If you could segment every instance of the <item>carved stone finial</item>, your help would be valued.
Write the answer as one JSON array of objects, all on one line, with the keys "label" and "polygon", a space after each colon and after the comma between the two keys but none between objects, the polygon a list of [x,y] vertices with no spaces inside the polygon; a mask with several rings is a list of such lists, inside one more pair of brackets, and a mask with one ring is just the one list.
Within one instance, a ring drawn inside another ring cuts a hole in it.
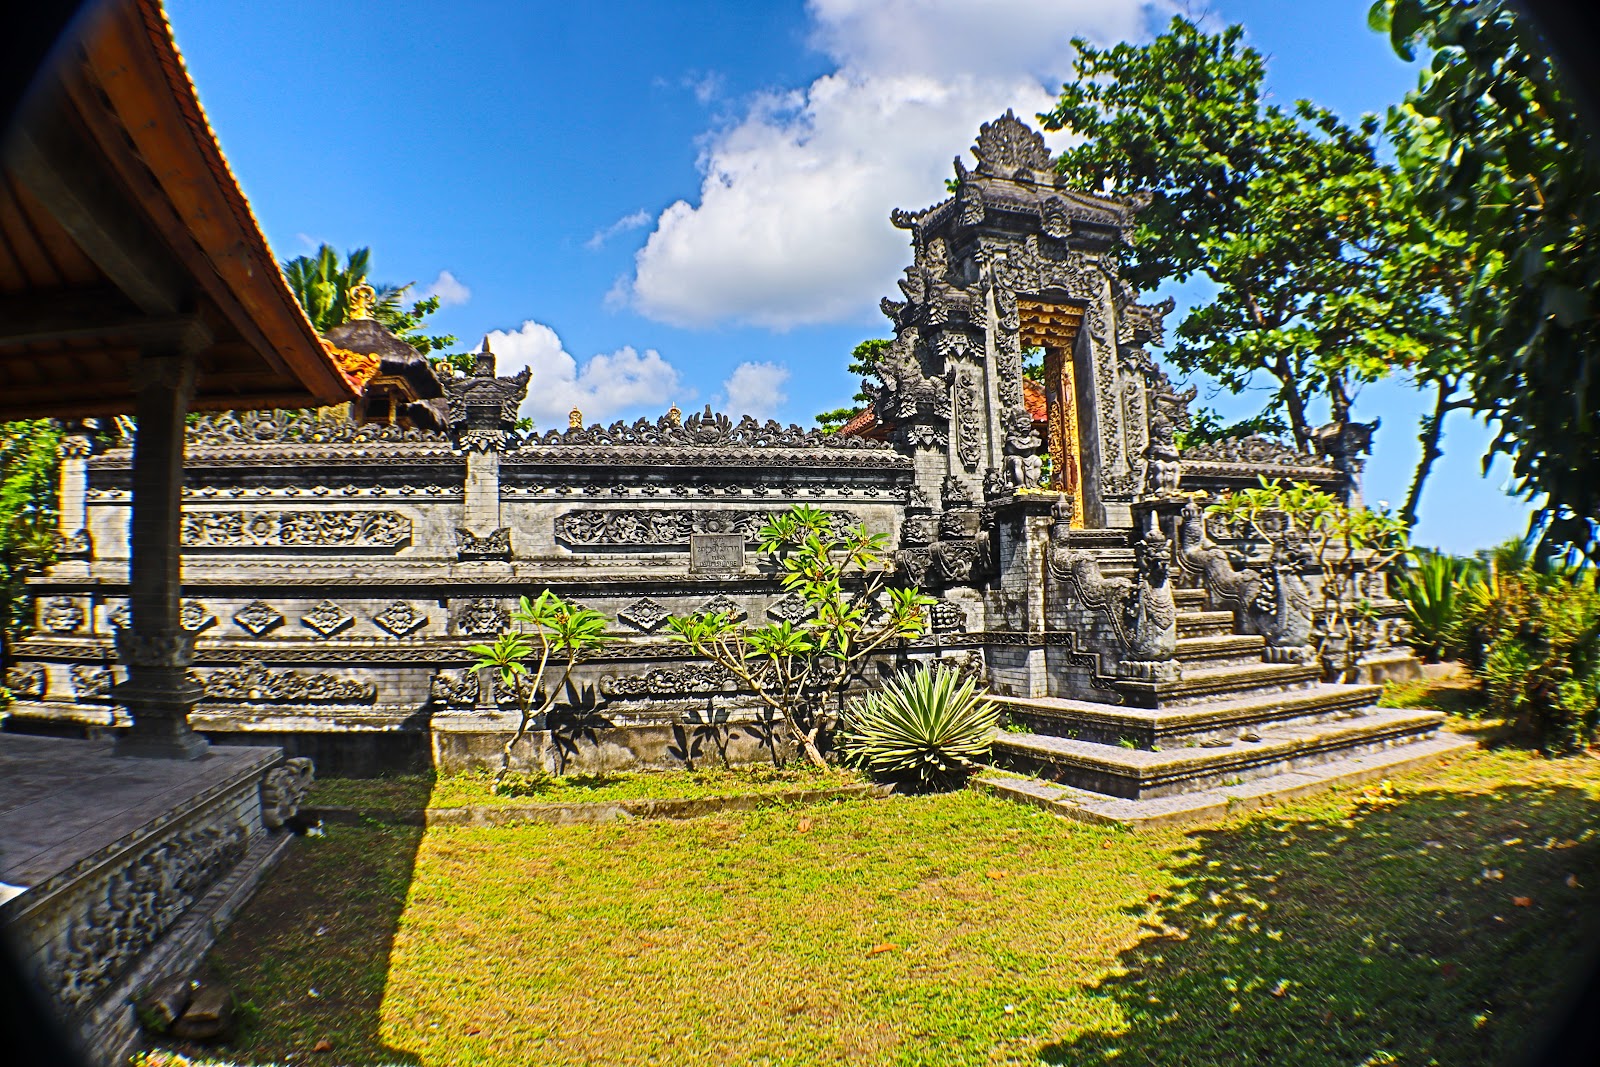
[{"label": "carved stone finial", "polygon": [[569,413],[569,429],[581,429],[584,427],[583,416],[581,410],[575,406]]},{"label": "carved stone finial", "polygon": [[371,319],[376,297],[375,289],[369,284],[363,283],[355,286],[350,290],[348,299],[349,305],[348,317],[350,321]]},{"label": "carved stone finial", "polygon": [[1047,171],[1051,165],[1051,157],[1042,135],[1018,119],[1009,108],[1002,117],[981,126],[973,152],[982,164],[987,163],[991,168],[1009,171],[1021,167]]}]

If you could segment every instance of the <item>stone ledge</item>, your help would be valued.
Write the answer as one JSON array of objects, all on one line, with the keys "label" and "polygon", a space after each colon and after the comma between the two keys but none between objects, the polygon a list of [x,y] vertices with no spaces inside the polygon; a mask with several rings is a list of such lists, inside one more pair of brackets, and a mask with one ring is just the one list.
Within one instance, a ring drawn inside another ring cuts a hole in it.
[{"label": "stone ledge", "polygon": [[1447,733],[1432,739],[1203,792],[1141,800],[1126,800],[1029,778],[1014,779],[985,774],[973,779],[973,785],[994,795],[1032,805],[1076,821],[1127,826],[1133,828],[1202,825],[1336,787],[1357,784],[1425,766],[1479,745],[1474,739]]}]

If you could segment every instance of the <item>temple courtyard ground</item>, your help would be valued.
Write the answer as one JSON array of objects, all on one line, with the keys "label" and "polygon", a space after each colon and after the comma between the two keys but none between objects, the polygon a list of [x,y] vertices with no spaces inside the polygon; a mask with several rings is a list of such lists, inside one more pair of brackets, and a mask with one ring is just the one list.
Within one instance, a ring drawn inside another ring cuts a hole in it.
[{"label": "temple courtyard ground", "polygon": [[[1469,752],[1429,770],[1300,801],[1207,829],[1129,831],[1080,825],[975,792],[777,807],[676,821],[431,828],[363,817],[300,840],[215,951],[209,966],[245,1000],[249,1025],[229,1061],[361,1064],[699,1063],[1428,1064],[1512,1064],[1561,1005],[1568,978],[1600,935],[1600,758],[1551,760],[1510,748]],[[323,801],[388,812],[430,803],[425,779],[327,784]]]}]

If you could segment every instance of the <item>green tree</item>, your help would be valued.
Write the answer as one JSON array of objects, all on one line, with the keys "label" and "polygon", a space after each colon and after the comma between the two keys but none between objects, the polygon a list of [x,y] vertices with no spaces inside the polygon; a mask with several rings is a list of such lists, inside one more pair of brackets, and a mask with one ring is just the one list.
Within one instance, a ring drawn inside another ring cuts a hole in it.
[{"label": "green tree", "polygon": [[888,586],[893,568],[886,563],[887,537],[859,527],[841,531],[825,511],[797,504],[787,512],[770,517],[759,533],[761,549],[778,573],[782,588],[806,607],[800,621],[783,620],[756,627],[743,625],[728,613],[699,613],[667,619],[674,638],[728,672],[784,723],[791,740],[815,766],[825,765],[818,738],[827,725],[826,704],[830,696],[838,702],[874,653],[897,639],[919,637],[926,627],[922,609],[934,602],[914,589]]},{"label": "green tree", "polygon": [[[359,248],[348,253],[342,266],[333,246],[322,244],[314,255],[296,257],[281,265],[291,290],[320,334],[350,320],[352,309],[352,294],[358,286],[368,283],[371,256],[369,248]],[[431,296],[413,302],[408,309],[403,299],[415,282],[400,286],[373,286],[375,296],[371,316],[422,353],[441,353],[433,360],[460,367],[463,357],[442,355],[443,351],[457,343],[454,335],[426,335],[421,328],[425,319],[440,307],[439,297]]]},{"label": "green tree", "polygon": [[1390,116],[1401,164],[1434,220],[1468,235],[1481,278],[1463,302],[1464,327],[1472,333],[1470,404],[1497,429],[1488,457],[1504,453],[1511,461],[1514,484],[1536,504],[1533,526],[1550,550],[1567,545],[1600,556],[1600,453],[1592,446],[1600,429],[1600,148],[1580,119],[1550,52],[1532,25],[1501,0],[1379,0],[1369,19],[1408,61],[1422,48],[1431,53],[1417,87]]},{"label": "green tree", "polygon": [[[511,617],[513,627],[498,635],[492,643],[469,645],[467,651],[478,658],[469,669],[473,674],[487,670],[514,696],[519,712],[518,728],[502,745],[501,764],[494,775],[492,789],[499,793],[511,769],[514,752],[530,730],[547,718],[568,686],[574,667],[610,642],[603,614],[565,601],[546,589],[534,601],[523,595]],[[546,675],[555,659],[562,673],[547,687]]]},{"label": "green tree", "polygon": [[1298,101],[1291,112],[1262,102],[1263,57],[1243,44],[1242,26],[1211,34],[1178,17],[1167,31],[1148,44],[1096,48],[1078,39],[1074,82],[1065,86],[1055,109],[1041,117],[1048,129],[1070,129],[1085,139],[1062,154],[1059,169],[1078,187],[1146,196],[1150,202],[1137,218],[1133,242],[1116,250],[1128,278],[1139,289],[1200,274],[1215,284],[1214,298],[1190,311],[1178,328],[1171,361],[1185,372],[1203,371],[1237,394],[1265,375],[1298,448],[1312,446],[1312,402],[1326,398],[1336,419],[1347,417],[1355,388],[1427,357],[1426,344],[1415,336],[1417,320],[1438,314],[1430,292],[1396,268],[1395,249],[1418,238],[1415,213],[1395,169],[1378,162],[1378,120],[1368,115],[1354,128],[1309,101]]},{"label": "green tree", "polygon": [[[890,339],[868,339],[857,344],[852,351],[847,373],[859,379],[876,376],[878,363],[892,343]],[[815,417],[820,429],[828,434],[834,432],[862,413],[870,402],[870,398],[862,390],[853,395],[854,405],[817,413]]]},{"label": "green tree", "polygon": [[0,423],[0,694],[6,672],[11,667],[10,645],[28,625],[26,581],[51,566],[56,556],[60,429],[48,419]]}]

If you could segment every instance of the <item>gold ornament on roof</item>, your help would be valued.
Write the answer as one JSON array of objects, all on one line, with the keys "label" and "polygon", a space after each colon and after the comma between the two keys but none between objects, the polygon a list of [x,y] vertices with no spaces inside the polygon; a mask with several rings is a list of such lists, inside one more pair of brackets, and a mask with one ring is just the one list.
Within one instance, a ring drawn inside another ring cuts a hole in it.
[{"label": "gold ornament on roof", "polygon": [[584,425],[583,420],[583,416],[581,410],[575,406],[569,413],[569,429],[582,429]]},{"label": "gold ornament on roof", "polygon": [[682,412],[675,403],[669,408],[666,414],[667,421],[670,426],[677,427],[681,425],[682,416]]},{"label": "gold ornament on roof", "polygon": [[362,283],[351,288],[348,299],[349,305],[349,320],[371,319],[376,297],[375,289],[370,284]]}]

